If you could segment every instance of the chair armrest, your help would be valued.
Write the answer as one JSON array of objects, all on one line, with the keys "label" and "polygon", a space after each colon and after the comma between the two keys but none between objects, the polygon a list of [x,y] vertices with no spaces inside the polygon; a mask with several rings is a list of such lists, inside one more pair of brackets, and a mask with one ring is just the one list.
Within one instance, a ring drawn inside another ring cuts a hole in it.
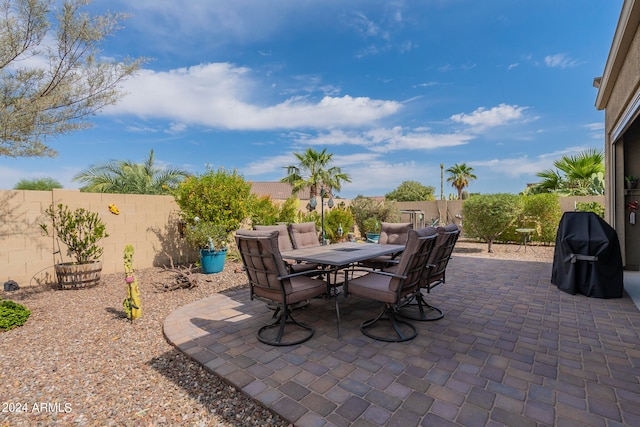
[{"label": "chair armrest", "polygon": [[300,276],[312,276],[321,275],[332,272],[338,268],[333,268],[331,269],[323,269],[311,270],[294,273],[293,273],[278,277],[279,280],[295,277]]},{"label": "chair armrest", "polygon": [[382,270],[377,270],[362,268],[355,268],[353,269],[345,270],[345,280],[349,279],[348,278],[348,274],[351,272],[355,272],[356,271],[377,274],[391,277],[395,277],[401,279],[405,279],[407,276],[394,273],[387,272]]}]

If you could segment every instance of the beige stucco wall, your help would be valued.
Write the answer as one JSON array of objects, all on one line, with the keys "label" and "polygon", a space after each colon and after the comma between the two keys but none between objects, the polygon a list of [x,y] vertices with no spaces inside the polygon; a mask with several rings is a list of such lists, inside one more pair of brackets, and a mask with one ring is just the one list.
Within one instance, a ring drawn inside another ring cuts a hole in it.
[{"label": "beige stucco wall", "polygon": [[[126,244],[132,244],[135,249],[134,262],[136,268],[144,268],[156,265],[168,265],[168,260],[162,252],[170,253],[176,261],[194,260],[194,255],[179,236],[177,225],[177,206],[172,196],[160,196],[84,193],[72,190],[36,191],[23,191],[1,190],[0,195],[0,281],[15,280],[20,286],[53,281],[53,265],[61,260],[58,255],[53,254],[57,248],[54,238],[43,236],[38,224],[47,221],[43,211],[53,203],[63,203],[74,209],[80,207],[99,213],[105,223],[109,236],[104,241],[103,274],[123,272],[123,249]],[[108,204],[114,204],[121,210],[119,215],[112,214],[108,209]],[[62,252],[65,261],[71,261],[63,247]]]},{"label": "beige stucco wall", "polygon": [[[640,89],[640,34],[637,20],[631,19],[628,24],[635,27],[619,27],[617,37],[631,30],[633,36],[628,48],[617,51],[618,58],[610,57],[608,61],[621,61],[622,64],[617,74],[609,76],[608,84],[611,88],[611,93],[604,106],[605,112],[605,151],[607,176],[606,189],[606,219],[616,230],[619,238],[624,263],[627,267],[640,264],[640,247],[634,241],[640,237],[640,231],[635,231],[640,225],[630,225],[626,208],[628,202],[639,198],[638,194],[628,194],[624,187],[624,176],[629,175],[640,176],[640,141],[637,130],[628,129],[619,136],[614,133],[631,126],[633,117],[638,112],[633,110],[634,98]],[[630,16],[636,16],[634,11]]]}]

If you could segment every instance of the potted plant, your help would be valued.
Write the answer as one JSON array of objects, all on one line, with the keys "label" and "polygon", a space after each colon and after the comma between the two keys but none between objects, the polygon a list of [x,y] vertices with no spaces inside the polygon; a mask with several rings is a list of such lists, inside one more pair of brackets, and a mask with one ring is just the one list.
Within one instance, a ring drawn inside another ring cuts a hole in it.
[{"label": "potted plant", "polygon": [[108,236],[105,224],[97,213],[81,208],[71,211],[69,207],[60,203],[54,206],[53,204],[44,211],[51,222],[51,231],[48,224],[39,224],[45,235],[51,235],[59,241],[63,242],[67,247],[67,255],[73,258],[73,262],[64,262],[60,254],[61,262],[54,265],[60,289],[95,286],[99,283],[102,266],[101,257],[103,253],[103,247],[99,245],[100,241]]},{"label": "potted plant", "polygon": [[215,224],[211,222],[199,220],[199,217],[194,217],[192,225],[186,228],[185,237],[188,243],[200,252],[200,263],[203,273],[208,274],[217,273],[223,270],[229,242],[229,234],[224,226]]},{"label": "potted plant", "polygon": [[625,187],[628,189],[635,189],[638,181],[638,177],[637,176],[629,175],[630,176],[625,176]]},{"label": "potted plant", "polygon": [[[230,237],[250,215],[249,207],[252,199],[251,184],[235,171],[229,171],[221,168],[217,170],[207,170],[205,174],[185,178],[173,192],[177,204],[180,208],[180,217],[186,225],[184,229],[187,242],[194,248],[200,250],[200,254],[207,254],[211,252],[224,252],[226,258],[226,247],[231,242]],[[207,260],[201,260],[201,265],[206,268]]]},{"label": "potted plant", "polygon": [[366,219],[363,223],[364,228],[365,236],[368,242],[373,242],[377,243],[378,241],[381,227],[380,223],[377,218],[371,217]]}]

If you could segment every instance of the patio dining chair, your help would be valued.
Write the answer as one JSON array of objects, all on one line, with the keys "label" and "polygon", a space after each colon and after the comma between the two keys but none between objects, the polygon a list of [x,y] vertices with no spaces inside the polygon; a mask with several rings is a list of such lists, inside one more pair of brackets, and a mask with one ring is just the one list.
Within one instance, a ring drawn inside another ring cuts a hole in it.
[{"label": "patio dining chair", "polygon": [[[277,225],[254,225],[254,230],[263,231],[278,231],[278,247],[281,252],[294,249],[286,223]],[[301,262],[285,259],[285,261],[291,273],[313,270],[318,269],[319,265],[316,263]]]},{"label": "patio dining chair", "polygon": [[[380,235],[378,241],[379,244],[393,244],[406,245],[409,230],[413,229],[413,223],[398,223],[382,222],[381,225]],[[371,268],[384,269],[397,260],[400,254],[399,252],[394,254],[381,256],[361,262],[361,266]]]},{"label": "patio dining chair", "polygon": [[303,223],[290,223],[288,226],[289,235],[294,249],[298,249],[316,246],[320,246],[319,234],[318,233],[315,222],[305,222]]},{"label": "patio dining chair", "polygon": [[398,314],[409,319],[421,321],[430,321],[439,320],[445,316],[442,310],[427,303],[422,292],[424,288],[429,294],[432,289],[440,284],[445,283],[446,277],[446,269],[459,236],[460,231],[456,224],[450,224],[436,229],[437,235],[436,241],[431,255],[428,260],[427,265],[423,272],[423,277],[419,286],[416,291],[398,310]]},{"label": "patio dining chair", "polygon": [[257,298],[275,303],[277,307],[273,315],[275,321],[260,328],[257,333],[257,339],[266,344],[277,346],[283,346],[299,344],[306,341],[312,337],[315,331],[313,327],[297,321],[293,318],[291,306],[295,304],[327,293],[327,284],[322,280],[315,279],[311,276],[323,274],[320,270],[290,273],[281,255],[278,245],[278,231],[238,230],[235,235],[237,246],[249,280],[251,299]]},{"label": "patio dining chair", "polygon": [[[413,294],[419,286],[422,279],[423,272],[436,240],[435,229],[425,229],[418,230],[409,230],[405,248],[393,273],[384,271],[359,268],[345,271],[345,295],[350,296],[352,295],[381,302],[382,306],[381,312],[374,318],[363,321],[360,326],[360,330],[364,335],[377,340],[389,342],[401,342],[413,339],[418,334],[415,326],[408,322],[397,318],[396,311],[406,297]],[[353,273],[358,271],[367,273],[359,277],[353,279]]]}]

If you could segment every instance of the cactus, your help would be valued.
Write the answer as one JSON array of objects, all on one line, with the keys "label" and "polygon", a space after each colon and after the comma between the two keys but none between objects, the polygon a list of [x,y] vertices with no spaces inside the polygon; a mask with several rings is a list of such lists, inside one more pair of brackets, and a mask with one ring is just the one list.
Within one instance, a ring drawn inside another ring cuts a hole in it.
[{"label": "cactus", "polygon": [[124,259],[125,281],[127,284],[127,297],[123,302],[124,310],[127,318],[132,321],[141,316],[141,311],[140,294],[137,279],[134,273],[133,260],[134,249],[132,245],[126,244],[124,251]]}]

